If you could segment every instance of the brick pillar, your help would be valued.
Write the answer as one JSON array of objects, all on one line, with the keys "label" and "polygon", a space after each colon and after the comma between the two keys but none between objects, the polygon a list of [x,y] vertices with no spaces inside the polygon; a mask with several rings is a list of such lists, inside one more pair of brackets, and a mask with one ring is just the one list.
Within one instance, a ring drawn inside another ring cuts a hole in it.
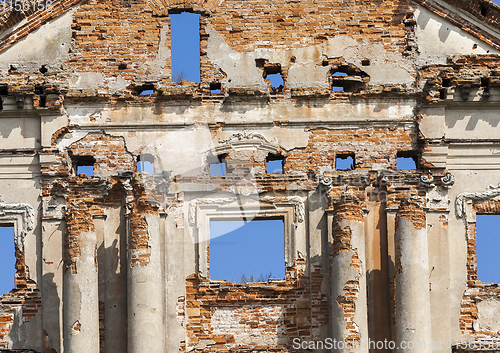
[{"label": "brick pillar", "polygon": [[96,235],[92,218],[86,205],[70,206],[66,214],[66,228],[64,246],[64,260],[65,268],[63,282],[63,317],[64,353],[99,353],[99,319],[98,286]]},{"label": "brick pillar", "polygon": [[[397,348],[406,343],[414,344],[414,349],[401,349],[397,352],[432,352],[431,319],[429,285],[429,271],[428,248],[426,225],[426,216],[424,211],[415,200],[403,200],[396,216],[396,232],[395,236],[396,256],[395,270],[396,274],[396,338]],[[425,346],[421,342],[425,342]]]},{"label": "brick pillar", "polygon": [[165,301],[164,290],[165,286],[161,258],[161,247],[160,226],[158,208],[145,203],[134,204],[129,219],[129,242],[127,283],[128,287],[128,353],[165,353],[165,324],[164,305]]},{"label": "brick pillar", "polygon": [[357,201],[341,202],[335,207],[333,217],[333,238],[332,283],[331,313],[332,337],[339,342],[336,351],[341,352],[368,352],[367,342],[368,338],[367,307],[366,287],[365,244],[363,214],[362,208]]}]

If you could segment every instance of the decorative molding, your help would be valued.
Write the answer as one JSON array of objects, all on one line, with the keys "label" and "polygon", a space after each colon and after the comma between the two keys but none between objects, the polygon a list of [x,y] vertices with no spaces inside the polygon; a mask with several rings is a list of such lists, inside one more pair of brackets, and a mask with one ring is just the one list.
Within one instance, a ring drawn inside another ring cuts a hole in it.
[{"label": "decorative molding", "polygon": [[[258,199],[259,203],[264,202],[272,204],[289,203],[294,205],[294,215],[296,222],[303,223],[305,219],[305,205],[303,200],[298,196],[274,197],[276,196],[265,196]],[[196,217],[197,209],[197,205],[222,205],[234,202],[240,200],[236,198],[204,198],[194,201],[189,205],[188,218],[189,225],[192,227],[196,227],[196,223],[197,215]]]},{"label": "decorative molding", "polygon": [[496,186],[488,185],[487,189],[491,189],[490,190],[483,192],[468,193],[468,192],[461,193],[456,197],[455,206],[457,216],[460,218],[464,217],[465,204],[466,200],[479,201],[487,200],[495,197],[500,195],[500,183]]},{"label": "decorative molding", "polygon": [[260,198],[260,201],[271,203],[290,203],[294,204],[294,210],[296,222],[303,223],[305,219],[305,206],[304,202],[301,197],[297,196],[281,197],[274,197],[266,196]]},{"label": "decorative molding", "polygon": [[454,176],[450,173],[448,173],[440,179],[443,187],[448,188],[449,188],[454,185],[455,181],[455,180]]},{"label": "decorative molding", "polygon": [[196,202],[192,202],[189,206],[188,221],[190,226],[193,227],[196,225]]},{"label": "decorative molding", "polygon": [[332,183],[333,185],[333,178],[331,177],[326,176],[323,174],[318,174],[317,177],[318,182],[322,185],[326,186],[328,188],[328,192],[330,192],[333,188]]},{"label": "decorative molding", "polygon": [[425,187],[427,188],[431,188],[435,186],[433,183],[434,181],[434,177],[430,174],[422,174],[420,177],[420,184]]},{"label": "decorative molding", "polygon": [[35,218],[34,209],[31,205],[24,203],[15,203],[11,204],[5,203],[1,195],[0,196],[0,219],[5,216],[21,216],[22,221],[20,225],[18,223],[15,236],[15,242],[17,249],[21,250],[24,249],[24,243],[25,237],[28,231],[32,231],[34,228],[34,222]]},{"label": "decorative molding", "polygon": [[227,138],[225,139],[219,139],[219,143],[222,144],[226,144],[231,142],[234,140],[240,141],[247,140],[258,139],[268,143],[273,143],[266,138],[266,137],[261,134],[257,133],[249,132],[245,130],[245,131],[242,132],[234,133]]}]

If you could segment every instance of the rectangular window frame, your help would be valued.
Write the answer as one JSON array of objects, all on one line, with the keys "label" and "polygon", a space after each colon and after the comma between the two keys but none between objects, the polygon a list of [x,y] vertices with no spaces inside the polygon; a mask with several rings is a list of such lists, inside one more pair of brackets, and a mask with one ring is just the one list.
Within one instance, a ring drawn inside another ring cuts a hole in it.
[{"label": "rectangular window frame", "polygon": [[255,198],[240,196],[236,198],[233,194],[233,198],[207,199],[199,199],[191,201],[189,218],[190,222],[190,230],[192,238],[195,243],[197,252],[196,271],[208,279],[209,274],[210,221],[242,221],[242,204],[244,209],[245,220],[256,219],[262,220],[273,219],[282,219],[284,224],[284,243],[285,268],[293,266],[298,257],[298,252],[306,255],[305,227],[302,215],[298,214],[303,211],[304,203],[296,197],[283,198],[277,197],[275,202],[256,202]]}]

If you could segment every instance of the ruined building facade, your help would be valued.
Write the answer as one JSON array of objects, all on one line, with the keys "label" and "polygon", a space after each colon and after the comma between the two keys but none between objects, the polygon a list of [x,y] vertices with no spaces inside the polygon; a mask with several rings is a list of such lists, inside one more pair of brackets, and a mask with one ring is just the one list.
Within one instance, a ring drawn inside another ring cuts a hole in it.
[{"label": "ruined building facade", "polygon": [[[500,336],[500,288],[477,279],[476,214],[500,214],[500,7],[487,0],[258,0],[58,0],[37,2],[25,1],[21,10],[4,6],[0,15],[0,226],[15,226],[16,261],[15,289],[0,297],[0,349],[53,353],[290,352],[331,351],[304,343],[333,339],[345,343],[345,352],[397,352],[405,348],[369,347],[365,342],[426,342],[417,352],[477,351]],[[210,279],[210,222],[241,219],[283,220],[286,273],[283,279],[239,284]],[[170,15],[184,11],[199,14],[201,83],[172,80]],[[398,170],[397,157],[412,157],[417,163],[415,170]],[[266,162],[271,159],[282,160],[283,173],[267,173]],[[283,88],[272,87],[267,75],[282,74]],[[211,175],[210,164],[224,163],[225,175]],[[350,156],[354,168],[341,171],[337,161]],[[138,172],[137,165],[146,161],[153,164],[154,172]],[[93,176],[77,173],[80,166],[93,169]]]}]

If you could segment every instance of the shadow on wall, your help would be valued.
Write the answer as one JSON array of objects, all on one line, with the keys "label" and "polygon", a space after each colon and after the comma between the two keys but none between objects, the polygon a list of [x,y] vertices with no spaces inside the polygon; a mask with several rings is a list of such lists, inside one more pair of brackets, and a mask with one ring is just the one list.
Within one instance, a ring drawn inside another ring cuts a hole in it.
[{"label": "shadow on wall", "polygon": [[51,308],[50,315],[44,315],[44,353],[55,353],[57,352],[56,348],[61,348],[60,333],[62,329],[60,321],[60,311],[62,308],[60,307],[61,301],[58,295],[57,286],[54,280],[54,273],[48,273],[43,275],[42,279],[43,297],[43,306],[46,308]]}]

